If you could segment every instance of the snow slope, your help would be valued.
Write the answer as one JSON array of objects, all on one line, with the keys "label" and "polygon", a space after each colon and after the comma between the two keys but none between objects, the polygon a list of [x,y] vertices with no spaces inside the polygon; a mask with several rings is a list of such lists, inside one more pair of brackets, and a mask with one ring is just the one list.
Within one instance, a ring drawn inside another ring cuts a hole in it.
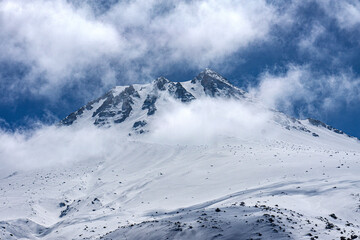
[{"label": "snow slope", "polygon": [[[116,99],[127,87],[117,87],[103,97],[90,103],[63,121],[58,131],[69,130],[75,134],[81,129],[96,129],[100,144],[91,145],[92,148],[106,149],[101,154],[84,157],[61,164],[53,164],[30,170],[23,169],[3,178],[0,182],[0,239],[7,239],[335,239],[356,239],[360,234],[360,177],[360,146],[358,140],[316,120],[297,120],[275,111],[267,109],[255,99],[251,99],[245,92],[234,87],[223,78],[210,70],[206,70],[193,80],[181,84],[185,91],[174,83],[161,79],[147,85],[134,85],[132,90]],[[156,99],[155,104],[150,101],[144,105],[153,95]],[[135,122],[146,122],[135,127]],[[201,134],[207,137],[195,140]],[[66,140],[60,143],[66,145]]]}]

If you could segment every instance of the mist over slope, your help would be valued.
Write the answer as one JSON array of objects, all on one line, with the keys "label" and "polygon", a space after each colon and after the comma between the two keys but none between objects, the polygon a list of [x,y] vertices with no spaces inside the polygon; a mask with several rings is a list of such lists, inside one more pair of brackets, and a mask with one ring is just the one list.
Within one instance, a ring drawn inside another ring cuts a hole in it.
[{"label": "mist over slope", "polygon": [[32,132],[0,133],[0,160],[1,166],[0,197],[0,237],[6,239],[233,239],[355,239],[360,236],[359,217],[359,164],[360,149],[359,140],[341,131],[314,119],[298,120],[270,108],[243,90],[235,87],[223,77],[209,68],[190,81],[175,83],[161,77],[148,84],[115,87],[103,96],[90,102],[54,126],[43,127]]}]

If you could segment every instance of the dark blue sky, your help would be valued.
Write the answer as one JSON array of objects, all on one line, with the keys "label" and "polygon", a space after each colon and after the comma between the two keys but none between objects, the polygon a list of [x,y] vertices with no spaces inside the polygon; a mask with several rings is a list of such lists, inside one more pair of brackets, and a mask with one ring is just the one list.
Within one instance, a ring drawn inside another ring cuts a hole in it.
[{"label": "dark blue sky", "polygon": [[[115,85],[147,82],[158,76],[162,75],[173,81],[183,81],[191,79],[206,66],[214,69],[237,85],[272,103],[272,107],[299,118],[311,117],[319,119],[354,136],[360,137],[360,42],[360,1],[254,1],[250,3],[243,1],[151,1],[56,1],[50,2],[39,0],[31,3],[24,1],[3,1],[0,6],[4,16],[0,22],[0,93],[0,126],[12,129],[32,127],[36,121],[48,124],[58,121],[87,102],[98,97]],[[24,11],[16,10],[20,6]]]}]

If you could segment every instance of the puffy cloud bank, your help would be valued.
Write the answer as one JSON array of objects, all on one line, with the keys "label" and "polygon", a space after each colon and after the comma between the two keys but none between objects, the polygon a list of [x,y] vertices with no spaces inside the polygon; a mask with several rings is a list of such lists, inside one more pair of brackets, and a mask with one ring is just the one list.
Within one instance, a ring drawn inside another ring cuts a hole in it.
[{"label": "puffy cloud bank", "polygon": [[2,177],[16,170],[29,170],[43,167],[61,165],[83,160],[90,160],[94,158],[101,159],[110,154],[116,147],[116,143],[120,141],[116,136],[109,133],[109,131],[93,127],[79,128],[68,128],[64,127],[60,128],[55,126],[42,126],[35,130],[19,131],[14,133],[10,132],[0,132],[0,140],[2,143],[0,146],[0,173]]},{"label": "puffy cloud bank", "polygon": [[265,40],[271,26],[276,19],[274,7],[265,0],[247,1],[238,1],[228,0],[219,2],[214,0],[190,1],[159,1],[151,0],[121,1],[113,5],[105,12],[97,15],[93,8],[100,7],[102,3],[89,3],[85,1],[45,0],[26,1],[22,0],[5,0],[0,2],[0,49],[1,53],[0,60],[21,63],[28,67],[27,72],[17,83],[9,83],[17,94],[19,90],[29,90],[35,94],[52,95],[64,87],[76,83],[95,81],[85,74],[91,69],[96,69],[97,73],[92,73],[101,77],[99,85],[108,88],[115,85],[119,70],[123,77],[135,82],[144,81],[156,69],[163,69],[171,64],[186,63],[194,67],[203,67],[212,62],[220,62],[223,58],[256,41]]},{"label": "puffy cloud bank", "polygon": [[160,113],[160,115],[153,123],[153,130],[149,135],[149,139],[153,141],[168,144],[215,144],[222,141],[226,138],[232,137],[245,140],[253,139],[257,139],[265,134],[270,134],[271,130],[267,128],[268,121],[272,118],[271,112],[260,106],[249,102],[240,102],[236,100],[216,99],[206,99],[198,99],[189,105],[180,104],[176,104],[165,112]]},{"label": "puffy cloud bank", "polygon": [[0,132],[0,175],[3,177],[17,170],[26,170],[74,163],[78,161],[105,160],[111,157],[115,157],[121,153],[121,149],[128,144],[128,140],[133,141],[167,144],[195,145],[200,144],[216,144],[225,138],[234,137],[246,140],[259,138],[270,132],[266,125],[271,116],[269,112],[260,107],[253,106],[249,103],[243,103],[231,100],[199,99],[190,104],[170,103],[157,113],[150,125],[150,132],[143,135],[128,136],[130,129],[121,124],[110,128],[99,128],[91,124],[76,125],[68,127],[46,126],[40,126],[36,129],[12,132]]}]

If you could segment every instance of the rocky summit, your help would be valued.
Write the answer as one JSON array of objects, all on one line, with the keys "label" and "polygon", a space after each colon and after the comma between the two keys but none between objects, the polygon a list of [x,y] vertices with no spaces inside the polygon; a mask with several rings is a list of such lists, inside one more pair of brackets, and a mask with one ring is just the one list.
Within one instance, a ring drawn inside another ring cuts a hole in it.
[{"label": "rocky summit", "polygon": [[[91,122],[95,125],[101,127],[110,127],[125,122],[123,129],[132,126],[129,130],[129,134],[136,133],[144,133],[149,132],[148,123],[153,120],[160,105],[163,111],[167,111],[170,106],[169,102],[174,101],[185,104],[188,104],[199,99],[209,98],[218,99],[230,99],[252,105],[258,100],[252,98],[247,92],[233,85],[225,78],[218,73],[210,69],[205,69],[192,80],[181,82],[173,82],[163,77],[156,78],[152,83],[142,85],[138,84],[127,86],[119,86],[115,87],[101,97],[88,103],[75,112],[72,113],[60,122],[60,125],[69,126],[75,124],[80,124],[86,122]],[[319,137],[318,133],[309,130],[301,121],[271,109],[273,112],[272,120],[276,122],[288,130],[292,129],[305,132],[315,137]],[[344,134],[347,136],[344,132],[317,120],[309,118],[305,122],[318,127],[322,127],[339,134]]]}]

